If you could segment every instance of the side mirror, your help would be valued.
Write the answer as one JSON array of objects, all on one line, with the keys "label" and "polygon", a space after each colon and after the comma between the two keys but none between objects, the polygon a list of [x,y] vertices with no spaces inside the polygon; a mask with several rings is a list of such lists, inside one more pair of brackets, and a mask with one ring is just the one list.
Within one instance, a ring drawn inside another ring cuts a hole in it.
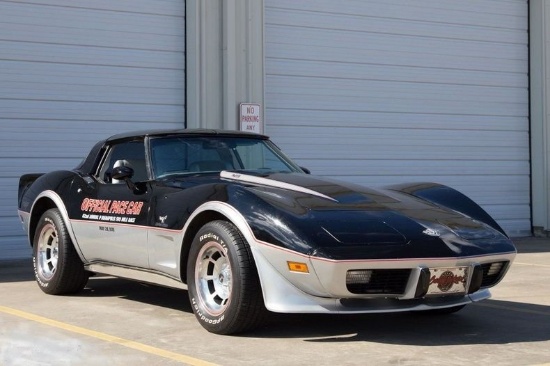
[{"label": "side mirror", "polygon": [[134,170],[130,167],[126,166],[120,166],[113,168],[111,171],[111,177],[113,180],[117,180],[124,181],[132,178],[134,174]]},{"label": "side mirror", "polygon": [[308,168],[302,167],[300,167],[302,171],[306,174],[311,174],[311,172]]},{"label": "side mirror", "polygon": [[111,172],[112,183],[118,183],[122,181],[125,181],[129,189],[135,192],[139,191],[138,187],[134,183],[131,179],[134,174],[133,168],[126,166],[120,165],[122,166],[114,167]]}]

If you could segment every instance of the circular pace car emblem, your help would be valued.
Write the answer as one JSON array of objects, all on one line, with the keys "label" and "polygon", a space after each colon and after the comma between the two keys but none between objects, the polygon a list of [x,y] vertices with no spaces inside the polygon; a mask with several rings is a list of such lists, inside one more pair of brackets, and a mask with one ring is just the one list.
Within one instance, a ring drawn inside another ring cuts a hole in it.
[{"label": "circular pace car emblem", "polygon": [[453,285],[455,281],[455,275],[450,271],[446,271],[441,274],[441,275],[438,280],[438,288],[443,292],[447,292]]},{"label": "circular pace car emblem", "polygon": [[447,292],[455,285],[461,283],[465,283],[466,279],[464,275],[459,275],[454,273],[450,270],[446,270],[439,275],[435,274],[431,276],[430,280],[430,284],[436,284],[438,289],[442,292]]}]

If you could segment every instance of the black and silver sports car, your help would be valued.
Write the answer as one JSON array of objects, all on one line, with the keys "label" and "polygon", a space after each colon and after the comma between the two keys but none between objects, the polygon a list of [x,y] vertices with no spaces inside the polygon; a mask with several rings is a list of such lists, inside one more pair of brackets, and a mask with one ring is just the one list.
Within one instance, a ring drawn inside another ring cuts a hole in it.
[{"label": "black and silver sports car", "polygon": [[209,331],[221,334],[243,332],[260,324],[269,311],[287,313],[353,313],[415,311],[451,313],[470,303],[489,298],[489,289],[502,279],[516,254],[513,244],[499,225],[474,202],[454,189],[434,183],[414,183],[374,189],[313,176],[290,160],[265,136],[235,132],[202,130],[173,130],[120,134],[97,143],[83,162],[73,170],[21,176],[19,188],[19,215],[33,248],[34,269],[38,286],[48,294],[74,293],[83,290],[91,273],[102,273],[172,287],[187,289],[192,307],[201,325]]}]

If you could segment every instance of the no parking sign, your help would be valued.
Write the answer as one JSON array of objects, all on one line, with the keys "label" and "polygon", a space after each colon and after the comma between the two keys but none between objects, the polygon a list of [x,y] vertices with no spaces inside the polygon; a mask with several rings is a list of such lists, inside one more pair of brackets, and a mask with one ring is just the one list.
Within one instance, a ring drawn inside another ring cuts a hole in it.
[{"label": "no parking sign", "polygon": [[263,133],[263,124],[261,119],[260,108],[261,110],[260,104],[246,103],[240,103],[240,130],[248,132],[259,133],[259,134]]}]

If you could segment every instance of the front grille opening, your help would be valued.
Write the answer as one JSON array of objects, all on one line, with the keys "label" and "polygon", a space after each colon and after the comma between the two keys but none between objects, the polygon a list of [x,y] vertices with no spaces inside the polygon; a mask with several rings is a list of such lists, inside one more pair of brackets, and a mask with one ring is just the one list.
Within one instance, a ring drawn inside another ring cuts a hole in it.
[{"label": "front grille opening", "polygon": [[507,267],[509,263],[508,261],[503,261],[499,262],[487,263],[481,265],[483,272],[483,276],[481,286],[481,288],[485,288],[493,286],[499,282],[503,276]]},{"label": "front grille opening", "polygon": [[348,291],[354,294],[392,294],[399,295],[404,293],[411,273],[411,269],[375,269],[363,270],[349,270],[346,275],[346,284]]}]

